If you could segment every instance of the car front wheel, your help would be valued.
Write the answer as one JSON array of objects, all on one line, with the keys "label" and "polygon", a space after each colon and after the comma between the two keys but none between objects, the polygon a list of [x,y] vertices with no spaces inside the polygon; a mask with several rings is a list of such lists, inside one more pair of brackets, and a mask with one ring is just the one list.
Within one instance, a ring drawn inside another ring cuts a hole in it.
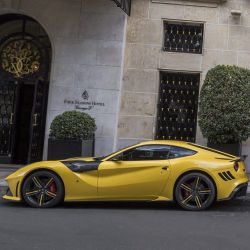
[{"label": "car front wheel", "polygon": [[59,204],[63,200],[64,196],[64,188],[62,182],[59,177],[55,174],[49,171],[42,170],[33,173],[26,178],[22,186],[22,196],[25,202],[32,207],[41,208],[46,208],[53,207]]}]

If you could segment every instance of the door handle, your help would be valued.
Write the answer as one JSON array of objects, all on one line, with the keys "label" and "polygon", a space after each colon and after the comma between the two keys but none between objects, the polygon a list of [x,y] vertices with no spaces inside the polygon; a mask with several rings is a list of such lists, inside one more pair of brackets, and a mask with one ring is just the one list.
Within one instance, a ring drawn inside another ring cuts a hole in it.
[{"label": "door handle", "polygon": [[13,125],[13,119],[14,113],[11,113],[10,121],[10,125]]},{"label": "door handle", "polygon": [[162,166],[162,170],[168,170],[169,167],[167,166],[163,167]]}]

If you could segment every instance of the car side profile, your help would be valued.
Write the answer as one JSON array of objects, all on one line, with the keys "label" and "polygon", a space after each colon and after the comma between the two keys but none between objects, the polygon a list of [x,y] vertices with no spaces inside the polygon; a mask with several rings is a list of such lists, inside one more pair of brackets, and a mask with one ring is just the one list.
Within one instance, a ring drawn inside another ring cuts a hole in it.
[{"label": "car side profile", "polygon": [[246,195],[248,183],[244,162],[238,157],[188,142],[160,140],[139,143],[104,157],[74,158],[64,160],[39,162],[28,165],[18,170],[6,178],[9,188],[3,199],[14,201],[23,201],[33,207],[46,208],[56,206],[61,202],[82,201],[176,201],[183,209],[195,211],[206,209],[216,201],[229,200],[235,197]]}]

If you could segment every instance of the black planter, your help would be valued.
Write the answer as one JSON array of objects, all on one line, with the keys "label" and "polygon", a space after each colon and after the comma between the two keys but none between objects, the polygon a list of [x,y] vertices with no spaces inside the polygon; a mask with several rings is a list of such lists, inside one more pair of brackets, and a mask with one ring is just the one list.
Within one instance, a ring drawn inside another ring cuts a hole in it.
[{"label": "black planter", "polygon": [[221,151],[227,153],[237,156],[241,156],[241,152],[242,146],[241,148],[241,143],[227,144],[217,144],[209,143],[208,141],[208,147]]},{"label": "black planter", "polygon": [[74,157],[78,157],[85,156],[83,157],[93,156],[94,154],[94,140],[62,140],[49,138],[48,143],[48,160],[57,160],[69,158]]}]

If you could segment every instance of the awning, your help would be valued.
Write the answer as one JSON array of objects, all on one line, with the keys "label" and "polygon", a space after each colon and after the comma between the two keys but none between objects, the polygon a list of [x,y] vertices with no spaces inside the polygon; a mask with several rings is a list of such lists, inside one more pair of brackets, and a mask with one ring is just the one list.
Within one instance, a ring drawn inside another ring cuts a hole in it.
[{"label": "awning", "polygon": [[131,1],[133,0],[111,0],[115,2],[117,6],[121,8],[127,15],[130,15],[131,9]]}]

